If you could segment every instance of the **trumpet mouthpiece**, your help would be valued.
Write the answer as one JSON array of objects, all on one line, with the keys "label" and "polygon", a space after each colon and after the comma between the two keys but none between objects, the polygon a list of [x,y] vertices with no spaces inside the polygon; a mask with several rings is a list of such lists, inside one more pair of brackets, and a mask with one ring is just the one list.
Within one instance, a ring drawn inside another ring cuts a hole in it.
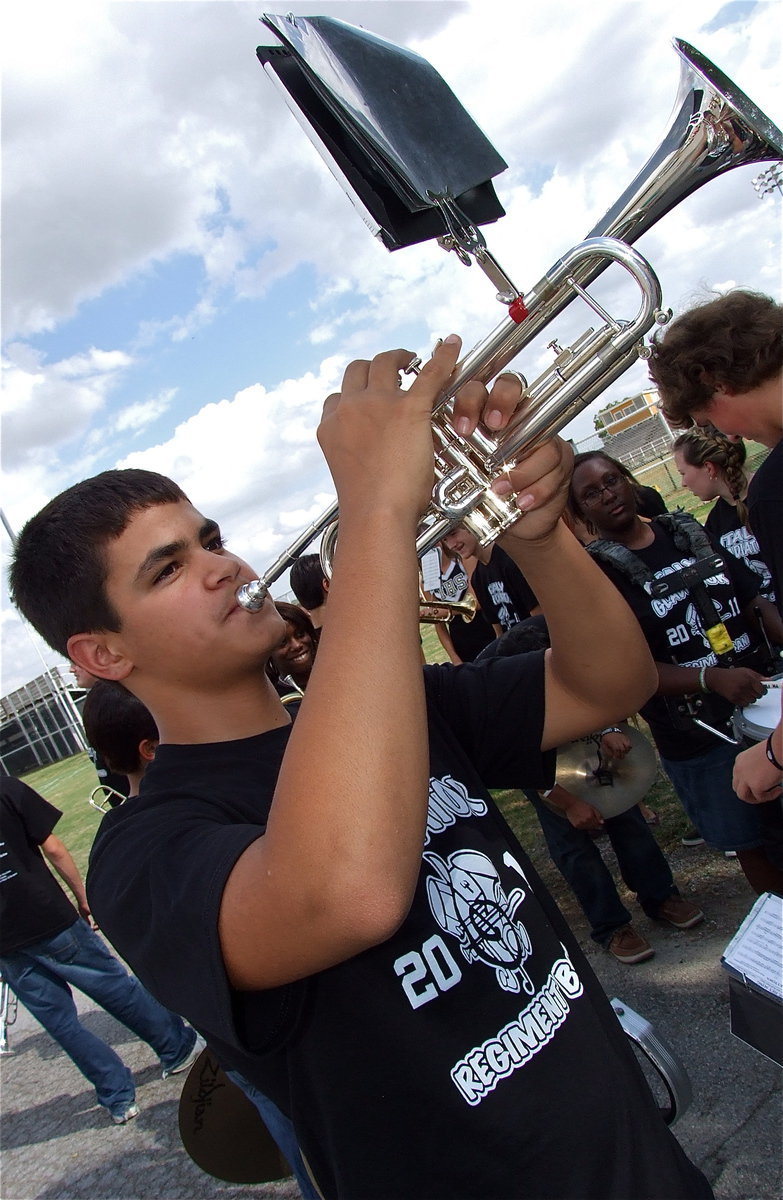
[{"label": "trumpet mouthpiece", "polygon": [[269,594],[268,587],[259,579],[241,585],[236,594],[237,603],[246,611],[255,612],[260,610]]}]

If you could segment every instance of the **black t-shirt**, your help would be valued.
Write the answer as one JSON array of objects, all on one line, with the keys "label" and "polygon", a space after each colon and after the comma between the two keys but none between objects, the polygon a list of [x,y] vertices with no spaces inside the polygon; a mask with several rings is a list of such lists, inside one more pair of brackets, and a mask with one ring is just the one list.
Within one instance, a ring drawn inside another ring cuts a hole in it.
[{"label": "black t-shirt", "polygon": [[771,572],[762,559],[758,540],[748,527],[741,523],[736,507],[719,496],[704,523],[704,527],[720,544],[726,551],[741,561],[759,576],[759,593],[775,603],[775,596],[771,580]]},{"label": "black t-shirt", "polygon": [[263,830],[289,728],[237,742],[195,747],[160,746],[139,796],[104,818],[93,850],[88,886],[93,911],[111,940],[158,999],[186,1015],[212,1045],[224,1066],[236,1068],[291,1116],[301,1145],[327,1200],[507,1200],[709,1197],[710,1190],[662,1122],[623,1032],[567,927],[487,793],[486,786],[547,786],[553,776],[554,756],[541,754],[543,655],[494,660],[484,665],[426,667],[430,751],[429,811],[421,873],[409,915],[388,941],[301,982],[260,992],[233,992],[224,971],[216,929],[221,893],[233,863]]},{"label": "black t-shirt", "polygon": [[[463,662],[472,662],[484,647],[494,640],[496,634],[479,607],[469,621],[457,614],[448,623],[448,628],[455,650]],[[457,603],[464,600],[469,593],[469,582],[467,573],[461,562],[455,560],[450,563],[446,572],[441,574],[440,586],[433,592],[438,598],[451,603]]]},{"label": "black t-shirt", "polygon": [[783,438],[772,450],[751,481],[747,499],[750,526],[758,541],[763,559],[770,570],[778,607],[783,615]]},{"label": "black t-shirt", "polygon": [[0,955],[7,954],[62,931],[79,919],[77,912],[50,871],[39,847],[49,836],[62,815],[60,811],[20,780],[5,777],[0,780],[0,925]]},{"label": "black t-shirt", "polygon": [[482,610],[490,624],[499,624],[504,632],[528,617],[533,609],[538,606],[538,601],[519,568],[501,547],[493,545],[489,563],[479,562],[471,579]]},{"label": "black t-shirt", "polygon": [[[702,621],[689,593],[684,590],[656,599],[615,567],[598,558],[599,564],[626,599],[640,623],[655,661],[690,667],[715,666],[718,660],[703,631]],[[758,593],[758,577],[741,562],[729,555],[713,540],[714,549],[721,554],[726,570],[706,579],[705,585],[733,641],[736,654],[748,656],[755,645],[741,611]],[[649,725],[660,754],[665,758],[680,761],[700,755],[714,748],[719,740],[679,711],[679,698],[656,695],[640,710]],[[694,562],[695,557],[678,549],[668,531],[654,519],[650,526],[656,536],[651,546],[633,552],[657,579],[663,578],[676,569]],[[701,719],[714,726],[726,725],[733,711],[732,705],[713,693],[702,697]]]}]

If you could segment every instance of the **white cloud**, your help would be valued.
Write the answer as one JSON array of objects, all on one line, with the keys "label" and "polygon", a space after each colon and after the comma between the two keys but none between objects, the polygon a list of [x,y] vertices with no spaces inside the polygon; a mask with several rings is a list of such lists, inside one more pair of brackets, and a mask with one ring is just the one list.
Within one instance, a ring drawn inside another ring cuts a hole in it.
[{"label": "white cloud", "polygon": [[131,431],[136,435],[141,433],[160,416],[168,410],[176,393],[176,389],[166,389],[157,395],[146,400],[128,406],[119,412],[114,422],[115,429],[119,432]]},{"label": "white cloud", "polygon": [[121,350],[105,351],[91,347],[86,351],[51,364],[41,363],[28,347],[11,345],[8,349],[9,358],[3,360],[3,437],[4,463],[10,471],[38,461],[56,448],[70,444],[84,433],[92,420],[104,407],[108,395],[133,360]]},{"label": "white cloud", "polygon": [[270,392],[258,383],[229,398],[207,406],[177,427],[173,436],[165,442],[130,454],[117,464],[121,467],[142,467],[173,476],[199,507],[222,521],[239,552],[262,568],[267,557],[275,557],[290,539],[291,527],[283,513],[296,508],[311,509],[313,492],[328,489],[329,474],[313,435],[325,396],[338,387],[343,369],[333,357],[322,362],[319,373],[285,381]]}]

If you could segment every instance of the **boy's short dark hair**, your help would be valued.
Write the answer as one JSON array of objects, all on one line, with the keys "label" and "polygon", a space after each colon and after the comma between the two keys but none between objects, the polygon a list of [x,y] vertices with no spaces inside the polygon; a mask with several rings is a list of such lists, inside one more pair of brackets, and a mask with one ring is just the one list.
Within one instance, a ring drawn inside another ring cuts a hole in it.
[{"label": "boy's short dark hair", "polygon": [[119,631],[120,620],[104,593],[107,570],[105,550],[107,543],[121,535],[136,512],[157,505],[188,500],[180,488],[167,477],[144,469],[111,470],[80,482],[58,495],[24,526],[15,545],[10,573],[11,598],[19,610],[50,646],[68,658],[67,641],[75,634],[94,631]]},{"label": "boy's short dark hair", "polygon": [[648,362],[650,377],[659,389],[665,416],[675,425],[687,426],[692,423],[691,412],[708,406],[717,386],[725,385],[740,393],[759,387],[783,368],[783,307],[765,294],[738,289],[692,309],[679,317],[666,329],[658,333],[651,343],[652,354]]},{"label": "boy's short dark hair", "polygon": [[551,645],[546,620],[543,614],[535,614],[512,626],[483,648],[475,661],[483,661],[489,658],[514,656],[548,649]]},{"label": "boy's short dark hair", "polygon": [[306,609],[313,610],[322,606],[325,601],[325,594],[323,586],[324,573],[319,554],[308,554],[296,559],[290,569],[290,585],[299,604]]},{"label": "boy's short dark hair", "polygon": [[83,706],[82,717],[87,740],[112,771],[122,774],[134,772],[140,769],[139,745],[143,740],[159,741],[159,731],[152,715],[144,704],[119,683],[99,679],[88,692]]}]

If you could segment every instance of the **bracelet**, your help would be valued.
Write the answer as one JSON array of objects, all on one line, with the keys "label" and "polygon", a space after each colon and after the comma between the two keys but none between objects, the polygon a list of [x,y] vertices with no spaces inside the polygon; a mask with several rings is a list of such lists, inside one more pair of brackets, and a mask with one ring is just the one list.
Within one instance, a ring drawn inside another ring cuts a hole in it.
[{"label": "bracelet", "polygon": [[607,734],[611,733],[615,733],[622,734],[624,731],[618,726],[610,726],[612,727],[607,727],[601,730],[597,735],[600,738]]},{"label": "bracelet", "polygon": [[783,772],[783,765],[776,759],[772,745],[772,739],[773,735],[771,732],[766,741],[766,756],[770,763],[779,771]]},{"label": "bracelet", "polygon": [[706,674],[707,666],[702,666],[700,669],[698,678],[699,690],[703,693],[707,693],[711,690],[706,683]]}]

